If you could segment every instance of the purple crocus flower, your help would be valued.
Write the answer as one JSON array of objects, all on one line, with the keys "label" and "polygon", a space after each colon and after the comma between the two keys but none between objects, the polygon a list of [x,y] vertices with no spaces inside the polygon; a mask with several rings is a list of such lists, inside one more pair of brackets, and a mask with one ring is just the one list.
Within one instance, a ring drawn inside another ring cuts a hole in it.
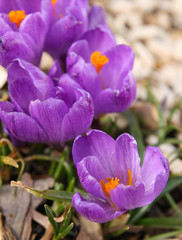
[{"label": "purple crocus flower", "polygon": [[44,45],[46,35],[49,28],[52,12],[52,5],[50,0],[33,0],[29,1],[21,0],[7,0],[9,1],[0,0],[0,64],[6,67],[12,60],[16,58],[20,58],[28,61],[36,65],[39,64]]},{"label": "purple crocus flower", "polygon": [[3,102],[0,102],[0,118],[4,124],[7,132],[15,138],[23,142],[40,142],[50,144],[61,144],[87,131],[91,124],[93,117],[94,110],[93,109],[93,103],[90,94],[81,89],[77,89],[74,83],[66,73],[59,79],[57,87],[53,84],[53,80],[38,68],[20,59],[16,59],[8,66],[8,79],[9,93],[12,103],[7,101]]},{"label": "purple crocus flower", "polygon": [[72,201],[75,209],[82,215],[92,221],[101,223],[109,221],[119,216],[129,210],[144,206],[151,203],[161,192],[164,188],[167,182],[169,174],[169,166],[168,161],[164,156],[158,147],[147,147],[146,150],[143,164],[140,168],[140,160],[137,149],[137,144],[134,138],[130,135],[126,133],[119,136],[116,141],[104,132],[97,130],[91,130],[84,136],[78,136],[74,142],[73,149],[73,159],[77,169],[78,176],[83,187],[89,194],[85,200],[79,193],[74,194]]},{"label": "purple crocus flower", "polygon": [[84,89],[90,93],[94,101],[95,113],[95,117],[103,113],[116,112],[120,112],[126,110],[134,100],[136,96],[136,82],[132,72],[134,61],[134,54],[131,48],[125,45],[116,45],[113,37],[108,29],[102,26],[100,26],[87,32],[83,37],[83,39],[76,42],[69,48],[67,59],[67,70],[72,76]]},{"label": "purple crocus flower", "polygon": [[51,25],[49,31],[47,35],[45,49],[55,58],[62,58],[64,59],[68,49],[73,42],[79,39],[82,35],[87,29],[88,25],[88,4],[87,0],[52,0],[53,8],[52,20]]}]

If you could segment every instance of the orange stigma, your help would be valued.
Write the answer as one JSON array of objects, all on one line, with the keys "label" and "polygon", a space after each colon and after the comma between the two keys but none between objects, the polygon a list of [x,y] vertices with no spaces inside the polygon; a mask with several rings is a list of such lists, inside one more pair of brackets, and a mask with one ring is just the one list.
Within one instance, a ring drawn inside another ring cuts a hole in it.
[{"label": "orange stigma", "polygon": [[128,169],[128,185],[132,185],[132,174],[130,169]]},{"label": "orange stigma", "polygon": [[26,15],[24,10],[20,10],[14,11],[14,10],[10,12],[9,12],[8,16],[9,16],[10,21],[17,24],[18,28],[19,27],[22,21],[27,15]]},{"label": "orange stigma", "polygon": [[51,0],[53,6],[54,5],[56,5],[54,4],[58,1],[56,0]]},{"label": "orange stigma", "polygon": [[109,59],[104,55],[100,55],[100,52],[98,51],[94,51],[96,52],[93,52],[91,56],[91,60],[92,64],[96,67],[98,73],[99,73],[103,66],[108,62],[109,62]]},{"label": "orange stigma", "polygon": [[119,180],[116,176],[115,181],[114,178],[110,179],[112,178],[106,178],[106,182],[107,181],[105,184],[104,180],[100,180],[100,183],[103,191],[106,195],[106,196],[110,197],[110,191],[111,189],[115,189],[118,185],[119,184]]}]

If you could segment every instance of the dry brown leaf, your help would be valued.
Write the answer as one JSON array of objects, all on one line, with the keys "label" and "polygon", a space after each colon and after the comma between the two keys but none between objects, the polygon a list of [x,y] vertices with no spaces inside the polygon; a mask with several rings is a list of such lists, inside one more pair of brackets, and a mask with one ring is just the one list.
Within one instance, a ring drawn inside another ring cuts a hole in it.
[{"label": "dry brown leaf", "polygon": [[[14,194],[15,189],[8,185],[3,185],[2,190],[0,196],[0,206],[3,210],[3,213],[5,217],[7,222],[12,228],[20,239],[29,240],[31,233],[31,226],[32,218],[39,223],[46,229],[49,227],[48,218],[41,214],[33,210],[41,204],[44,199],[33,196],[23,189],[19,188],[17,190],[16,197]],[[47,189],[53,186],[54,182],[52,178],[41,179],[33,181],[28,173],[24,173],[21,179],[24,185],[28,185],[30,187],[35,187],[38,189]]]},{"label": "dry brown leaf", "polygon": [[5,220],[3,222],[2,212],[0,212],[0,240],[14,240],[18,239],[16,237],[9,226]]},{"label": "dry brown leaf", "polygon": [[92,222],[85,218],[80,215],[79,214],[79,218],[81,227],[80,232],[77,237],[76,240],[104,240],[102,229],[100,224],[98,223]]}]

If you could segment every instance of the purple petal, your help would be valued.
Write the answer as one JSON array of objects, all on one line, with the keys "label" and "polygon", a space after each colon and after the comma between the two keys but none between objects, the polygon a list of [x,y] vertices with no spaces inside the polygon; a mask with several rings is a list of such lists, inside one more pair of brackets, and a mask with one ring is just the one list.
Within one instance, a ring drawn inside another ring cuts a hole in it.
[{"label": "purple petal", "polygon": [[88,43],[86,40],[80,40],[72,44],[68,51],[67,60],[66,58],[67,66],[67,70],[70,70],[73,65],[77,62],[80,61],[80,56],[84,61],[82,62],[90,62],[90,55]]},{"label": "purple petal", "polygon": [[17,29],[17,26],[14,26],[13,22],[12,24],[7,14],[5,14],[1,13],[0,16],[0,36],[3,36],[6,32],[11,31]]},{"label": "purple petal", "polygon": [[105,88],[120,89],[124,88],[126,84],[125,85],[124,81],[129,72],[132,70],[134,62],[134,54],[132,50],[129,46],[123,45],[117,45],[112,48],[105,53],[103,54],[108,57],[109,61],[108,63],[104,65],[100,72],[100,76],[103,81]]},{"label": "purple petal", "polygon": [[59,78],[60,78],[63,73],[63,72],[62,70],[59,62],[57,58],[54,63],[49,72],[49,76],[56,82],[54,83],[57,83]]},{"label": "purple petal", "polygon": [[96,28],[99,25],[106,25],[105,14],[104,10],[101,7],[97,6],[91,6],[91,8],[89,12],[89,28],[92,29]]},{"label": "purple petal", "polygon": [[161,193],[165,186],[167,182],[169,175],[169,165],[168,161],[164,156],[158,147],[148,147],[147,146],[143,164],[141,170],[141,177],[145,184],[145,191],[144,201],[148,203],[150,203]]},{"label": "purple petal", "polygon": [[30,35],[35,43],[39,52],[40,53],[36,53],[40,55],[41,55],[47,31],[47,26],[45,22],[43,20],[40,12],[35,13],[31,14],[30,14],[26,16],[26,17],[22,22],[20,25],[19,30],[20,33],[26,33]]},{"label": "purple petal", "polygon": [[5,67],[14,59],[18,57],[28,61],[36,65],[38,65],[40,60],[40,55],[37,54],[37,48],[34,42],[31,37],[27,34],[22,34],[18,32],[16,32],[10,31],[3,35],[0,40],[0,64],[4,66]]},{"label": "purple petal", "polygon": [[0,118],[6,127],[7,129],[13,136],[14,137],[21,141],[30,142],[46,142],[49,140],[48,139],[45,133],[40,127],[35,120],[23,113],[17,112],[10,112],[0,111]]},{"label": "purple petal", "polygon": [[15,59],[8,67],[8,83],[10,84],[16,79],[20,79],[25,78],[29,79],[29,81],[33,83],[37,89],[37,90],[41,92],[42,96],[46,97],[45,96],[50,89],[54,86],[52,79],[49,77],[37,67],[25,61],[20,59]]},{"label": "purple petal", "polygon": [[89,156],[87,157],[86,157],[81,161],[77,163],[77,172],[81,183],[84,189],[89,193],[99,198],[103,199],[107,199],[105,194],[103,192],[100,182],[100,180],[105,180],[105,178],[112,177],[102,165],[98,158],[94,156]]},{"label": "purple petal", "polygon": [[51,27],[46,40],[46,48],[49,53],[54,57],[59,57],[60,55],[64,56],[66,54],[69,47],[73,42],[79,39],[86,29],[87,25],[87,21],[86,16],[83,16],[81,12],[82,12],[82,8],[70,8],[69,10],[64,17],[57,20]]},{"label": "purple petal", "polygon": [[64,142],[74,138],[80,134],[82,134],[87,131],[91,124],[93,119],[94,111],[93,102],[91,97],[89,93],[88,93],[83,90],[76,90],[80,92],[81,96],[78,101],[76,101],[73,105],[69,110],[69,111],[65,116],[63,120],[62,127],[62,141]]},{"label": "purple petal", "polygon": [[15,111],[15,107],[14,106],[11,102],[7,101],[2,102],[1,100],[0,102],[0,111],[11,112]]},{"label": "purple petal", "polygon": [[97,130],[92,130],[86,133],[86,137],[84,136],[78,136],[74,142],[72,150],[73,158],[75,165],[79,162],[84,158],[90,156],[95,156],[100,162],[103,168],[113,176],[113,177],[117,175],[113,172],[113,157],[115,145],[115,143],[114,139],[105,133],[101,131]]},{"label": "purple petal", "polygon": [[99,77],[94,67],[89,63],[85,63],[80,57],[76,64],[70,69],[69,73],[75,80],[78,83],[82,86],[82,88],[89,92],[94,100],[95,100],[96,97],[101,90],[101,82],[99,81]]},{"label": "purple petal", "polygon": [[100,92],[94,99],[95,113],[95,117],[104,113],[115,112],[121,112],[127,110],[134,100],[136,96],[136,82],[134,77],[132,73],[130,72],[124,80],[123,79],[124,84],[123,88],[114,90],[110,88],[108,88]]},{"label": "purple petal", "polygon": [[8,3],[8,5],[6,1],[2,0],[0,0],[0,12],[5,13],[9,13],[12,9],[13,4],[14,0],[9,0]]},{"label": "purple petal", "polygon": [[83,198],[79,193],[75,193],[72,199],[72,201],[73,205],[77,212],[78,212],[86,218],[90,220],[91,221],[101,223],[107,222],[117,217],[126,212],[127,211],[118,211],[112,208],[109,204],[97,199],[88,200]]},{"label": "purple petal", "polygon": [[[11,100],[14,104],[15,105],[17,110],[25,112],[27,114],[29,114],[29,105],[31,101],[38,99],[43,100],[43,97],[41,93],[35,86],[31,80],[27,78],[26,78],[20,78],[15,80],[10,84],[9,85],[9,93]],[[21,77],[21,75],[19,76]]]},{"label": "purple petal", "polygon": [[32,13],[35,12],[40,11],[41,4],[41,0],[33,0],[29,1],[21,0],[13,0],[17,5],[16,9],[12,9],[15,10],[24,10],[26,14]]},{"label": "purple petal", "polygon": [[85,33],[82,38],[83,39],[87,40],[89,47],[89,52],[90,56],[94,51],[100,51],[102,55],[104,53],[116,44],[113,36],[108,29],[102,26],[100,26],[92,30],[91,30]]},{"label": "purple petal", "polygon": [[54,99],[50,98],[43,102],[41,102],[38,100],[31,102],[29,110],[31,115],[38,123],[44,130],[47,134],[49,138],[49,142],[52,143],[58,143],[62,142],[62,122],[65,115],[68,111],[68,109],[64,101],[58,99]]},{"label": "purple petal", "polygon": [[124,185],[128,185],[128,170],[130,170],[132,175],[132,185],[135,186],[136,182],[141,180],[140,179],[140,170],[141,172],[140,165],[140,159],[138,154],[137,145],[137,144],[134,138],[130,135],[126,133],[124,133],[117,138],[116,142],[115,151],[115,155],[112,162],[113,168],[115,168],[116,173],[115,177],[116,175]]},{"label": "purple petal", "polygon": [[142,201],[145,191],[145,187],[143,183],[140,183],[136,185],[135,188],[132,186],[126,186],[122,184],[119,184],[115,189],[111,189],[110,191],[110,195],[111,199],[116,206],[120,209],[122,210],[125,209],[130,210],[128,209],[133,209],[135,208],[144,206],[145,204],[143,206],[143,201]]}]

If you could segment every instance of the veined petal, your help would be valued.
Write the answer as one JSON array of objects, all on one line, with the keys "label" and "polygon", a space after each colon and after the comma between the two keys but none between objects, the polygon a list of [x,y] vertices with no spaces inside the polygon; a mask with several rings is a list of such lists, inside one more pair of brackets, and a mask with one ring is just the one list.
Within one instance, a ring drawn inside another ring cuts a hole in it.
[{"label": "veined petal", "polygon": [[90,156],[95,156],[100,162],[103,168],[108,170],[107,171],[112,175],[112,177],[116,176],[113,169],[113,158],[115,143],[114,139],[105,133],[99,130],[92,130],[86,133],[86,137],[84,136],[79,136],[75,139],[72,150],[73,158],[73,160],[76,166],[77,166],[78,161],[79,162],[84,158]]},{"label": "veined petal", "polygon": [[69,47],[74,41],[78,40],[83,33],[86,29],[86,18],[83,19],[79,17],[72,11],[71,10],[70,12],[71,8],[67,13],[66,15],[59,19],[52,25],[50,30],[47,36],[48,36],[46,40],[46,48],[49,53],[54,57],[64,56],[66,54]]},{"label": "veined petal", "polygon": [[14,26],[14,24],[12,24],[7,14],[5,14],[1,13],[0,16],[0,36],[3,36],[6,32],[11,31],[17,29],[17,26]]},{"label": "veined petal", "polygon": [[31,37],[27,34],[22,34],[18,32],[9,31],[4,34],[1,38],[0,47],[0,64],[5,67],[14,59],[18,57],[19,58],[26,60],[36,65],[38,65],[40,60],[40,56],[37,52],[37,48],[34,42]]},{"label": "veined petal", "polygon": [[77,172],[81,183],[84,189],[89,193],[97,197],[102,199],[106,199],[106,197],[103,192],[100,182],[101,179],[106,179],[104,178],[112,177],[102,165],[98,158],[94,156],[89,156],[87,157],[86,157],[81,161],[77,163]]},{"label": "veined petal", "polygon": [[90,220],[95,222],[102,223],[107,222],[117,217],[126,212],[127,211],[116,210],[112,208],[109,204],[97,199],[90,199],[92,200],[84,199],[79,193],[75,193],[72,199],[72,201],[73,205],[76,210],[77,211],[86,218]]},{"label": "veined petal", "polygon": [[128,74],[132,70],[134,62],[134,53],[131,47],[130,47],[126,45],[117,45],[115,46],[103,54],[107,56],[108,60],[109,59],[108,63],[104,65],[100,72],[100,75],[103,80],[105,87],[105,88],[120,89],[124,88],[124,80]]},{"label": "veined petal", "polygon": [[[134,77],[132,73],[130,72],[124,80],[124,84],[123,88],[119,89],[114,89],[108,88],[98,93],[98,95],[94,98],[95,112],[95,117],[97,117],[102,114],[106,113],[115,112],[122,112],[128,109],[128,108],[132,103],[134,100],[136,96],[136,82]],[[103,83],[104,85],[104,80]]]},{"label": "veined petal", "polygon": [[[9,85],[9,93],[11,100],[14,104],[15,105],[17,110],[21,112],[21,111],[27,114],[29,114],[29,106],[30,102],[35,100],[38,99],[43,100],[43,97],[41,93],[35,86],[31,80],[27,78],[19,78],[20,79],[16,79],[10,84]],[[21,75],[19,76],[21,77]]]},{"label": "veined petal", "polygon": [[111,199],[116,206],[120,209],[128,209],[126,210],[137,208],[146,205],[142,200],[145,192],[145,187],[143,183],[138,183],[135,188],[132,186],[126,186],[122,184],[119,184],[115,189],[111,189],[110,191],[110,195]]},{"label": "veined petal", "polygon": [[81,40],[74,42],[70,47],[68,51],[66,62],[67,64],[67,70],[70,70],[79,59],[80,57],[83,58],[84,61],[82,62],[89,62],[90,60],[90,54],[91,54],[89,50],[88,42],[85,40]]},{"label": "veined petal", "polygon": [[10,112],[14,112],[15,111],[15,107],[14,106],[11,102],[7,101],[2,102],[1,100],[0,103],[0,111]]},{"label": "veined petal", "polygon": [[169,175],[169,165],[168,161],[164,156],[158,147],[148,147],[147,146],[143,164],[141,170],[141,177],[145,184],[145,192],[144,201],[150,203],[161,193],[165,186],[167,182]]},{"label": "veined petal", "polygon": [[10,112],[0,111],[0,118],[6,127],[9,132],[16,138],[21,141],[28,142],[45,142],[45,144],[48,140],[46,133],[43,130],[37,123],[35,120],[23,113],[19,112]]},{"label": "veined petal", "polygon": [[53,88],[54,84],[51,78],[48,76],[42,71],[37,67],[28,62],[25,61],[21,59],[15,59],[8,67],[8,84],[11,85],[14,80],[19,79],[25,78],[30,80],[29,81],[37,88],[37,90],[41,93],[42,97],[46,97],[45,96],[50,89]]},{"label": "veined petal", "polygon": [[132,178],[132,185],[135,186],[135,182],[140,181],[140,170],[141,172],[140,165],[140,159],[138,154],[137,145],[137,144],[134,138],[130,135],[126,133],[124,133],[117,138],[115,148],[115,154],[113,162],[113,167],[115,167],[116,175],[124,185],[128,185],[128,170],[132,171],[131,172]]},{"label": "veined petal", "polygon": [[74,65],[69,71],[70,74],[75,81],[80,84],[81,87],[90,93],[93,99],[94,101],[96,97],[101,90],[102,88],[101,83],[99,79],[99,77],[94,67],[90,63],[86,63],[82,60],[84,59],[79,58],[77,62]]},{"label": "veined petal", "polygon": [[108,25],[106,23],[105,14],[103,8],[102,8],[98,6],[93,6],[95,5],[91,6],[91,9],[90,9],[88,17],[89,17],[89,29],[93,29],[97,27],[99,25],[106,25],[104,26]]},{"label": "veined petal", "polygon": [[90,94],[81,89],[79,90],[74,90],[80,92],[82,96],[77,100],[69,110],[69,111],[65,116],[63,120],[62,127],[62,141],[64,142],[70,140],[83,133],[87,131],[91,124],[93,119],[94,111],[93,102],[91,97]]},{"label": "veined petal", "polygon": [[[90,54],[91,54],[96,51],[100,51],[102,55],[104,53],[116,44],[113,36],[108,28],[105,27],[100,25],[96,28],[92,30],[87,31],[83,36],[82,39],[84,39],[88,42],[89,50]],[[102,42],[101,40],[102,38]]]},{"label": "veined petal", "polygon": [[63,100],[50,98],[42,102],[38,100],[31,102],[29,109],[31,117],[35,119],[44,130],[47,134],[49,138],[49,142],[52,143],[58,143],[62,142],[62,122],[65,115],[68,111],[68,108],[64,102]]},{"label": "veined petal", "polygon": [[46,24],[43,20],[40,12],[36,12],[28,15],[27,16],[22,22],[20,25],[19,30],[20,33],[26,33],[31,36],[31,37],[35,43],[37,47],[38,50],[39,48],[39,54],[40,56],[42,51],[48,27],[48,23],[46,26]]}]

